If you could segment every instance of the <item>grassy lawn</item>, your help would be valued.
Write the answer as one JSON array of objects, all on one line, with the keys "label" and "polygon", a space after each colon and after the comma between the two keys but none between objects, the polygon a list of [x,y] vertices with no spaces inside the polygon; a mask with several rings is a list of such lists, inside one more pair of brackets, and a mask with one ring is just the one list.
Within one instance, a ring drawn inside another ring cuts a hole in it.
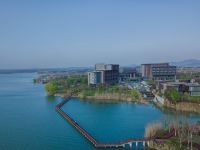
[{"label": "grassy lawn", "polygon": [[193,138],[193,142],[200,144],[200,136],[198,135],[194,135]]},{"label": "grassy lawn", "polygon": [[177,150],[185,150],[188,148],[183,146],[180,148],[180,143],[178,138],[176,137],[172,137],[174,138],[171,138],[165,143],[171,147],[175,148]]}]

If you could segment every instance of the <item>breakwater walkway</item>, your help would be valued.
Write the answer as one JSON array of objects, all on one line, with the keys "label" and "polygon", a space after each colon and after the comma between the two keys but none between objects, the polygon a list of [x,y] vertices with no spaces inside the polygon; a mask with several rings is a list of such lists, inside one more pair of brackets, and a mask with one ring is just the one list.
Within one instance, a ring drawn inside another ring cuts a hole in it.
[{"label": "breakwater walkway", "polygon": [[74,127],[79,131],[79,133],[83,135],[88,141],[92,143],[95,148],[122,148],[126,146],[127,145],[131,147],[134,143],[136,146],[137,147],[139,143],[142,143],[144,147],[147,146],[149,146],[149,142],[152,140],[156,140],[153,138],[134,138],[118,142],[114,143],[105,143],[99,142],[87,131],[82,127],[71,117],[62,110],[61,107],[70,100],[71,97],[70,96],[66,98],[65,99],[55,106],[55,110],[65,119]]}]

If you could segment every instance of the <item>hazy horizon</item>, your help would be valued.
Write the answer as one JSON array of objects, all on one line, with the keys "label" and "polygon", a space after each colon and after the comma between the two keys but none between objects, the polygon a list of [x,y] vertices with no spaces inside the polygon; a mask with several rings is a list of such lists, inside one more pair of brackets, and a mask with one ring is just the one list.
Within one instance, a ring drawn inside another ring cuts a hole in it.
[{"label": "hazy horizon", "polygon": [[168,62],[181,61],[187,59],[200,59],[200,45],[199,41],[200,29],[200,1],[196,0],[174,0],[164,1],[154,0],[150,1],[146,0],[142,1],[118,0],[89,0],[83,1],[79,0],[59,1],[52,0],[46,1],[33,0],[27,1],[1,0],[0,5],[0,69],[17,69],[40,68],[54,68],[83,67],[92,66],[96,63],[117,63],[123,66],[127,65],[154,62]]}]

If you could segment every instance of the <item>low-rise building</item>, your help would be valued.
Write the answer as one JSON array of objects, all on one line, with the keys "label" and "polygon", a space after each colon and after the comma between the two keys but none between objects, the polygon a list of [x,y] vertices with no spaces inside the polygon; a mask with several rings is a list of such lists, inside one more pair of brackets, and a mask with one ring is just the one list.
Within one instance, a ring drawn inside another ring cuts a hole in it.
[{"label": "low-rise building", "polygon": [[189,83],[188,85],[189,89],[188,91],[190,96],[200,96],[200,84]]},{"label": "low-rise building", "polygon": [[136,69],[132,68],[120,68],[119,73],[119,80],[122,81],[128,81],[132,80],[136,78]]},{"label": "low-rise building", "polygon": [[163,92],[167,89],[172,88],[176,89],[178,92],[183,93],[187,92],[190,96],[200,96],[200,84],[196,83],[179,82],[178,82],[168,82],[164,83],[160,83],[160,88],[162,91]]}]

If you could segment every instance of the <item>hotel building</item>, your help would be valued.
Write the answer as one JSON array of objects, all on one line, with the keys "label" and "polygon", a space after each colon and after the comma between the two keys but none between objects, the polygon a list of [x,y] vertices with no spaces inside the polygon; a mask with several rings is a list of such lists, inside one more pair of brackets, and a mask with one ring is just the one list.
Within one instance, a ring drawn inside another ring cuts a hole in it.
[{"label": "hotel building", "polygon": [[167,63],[157,63],[155,64],[142,64],[141,67],[141,74],[143,78],[157,80],[175,80],[176,76],[176,66],[172,66]]}]

